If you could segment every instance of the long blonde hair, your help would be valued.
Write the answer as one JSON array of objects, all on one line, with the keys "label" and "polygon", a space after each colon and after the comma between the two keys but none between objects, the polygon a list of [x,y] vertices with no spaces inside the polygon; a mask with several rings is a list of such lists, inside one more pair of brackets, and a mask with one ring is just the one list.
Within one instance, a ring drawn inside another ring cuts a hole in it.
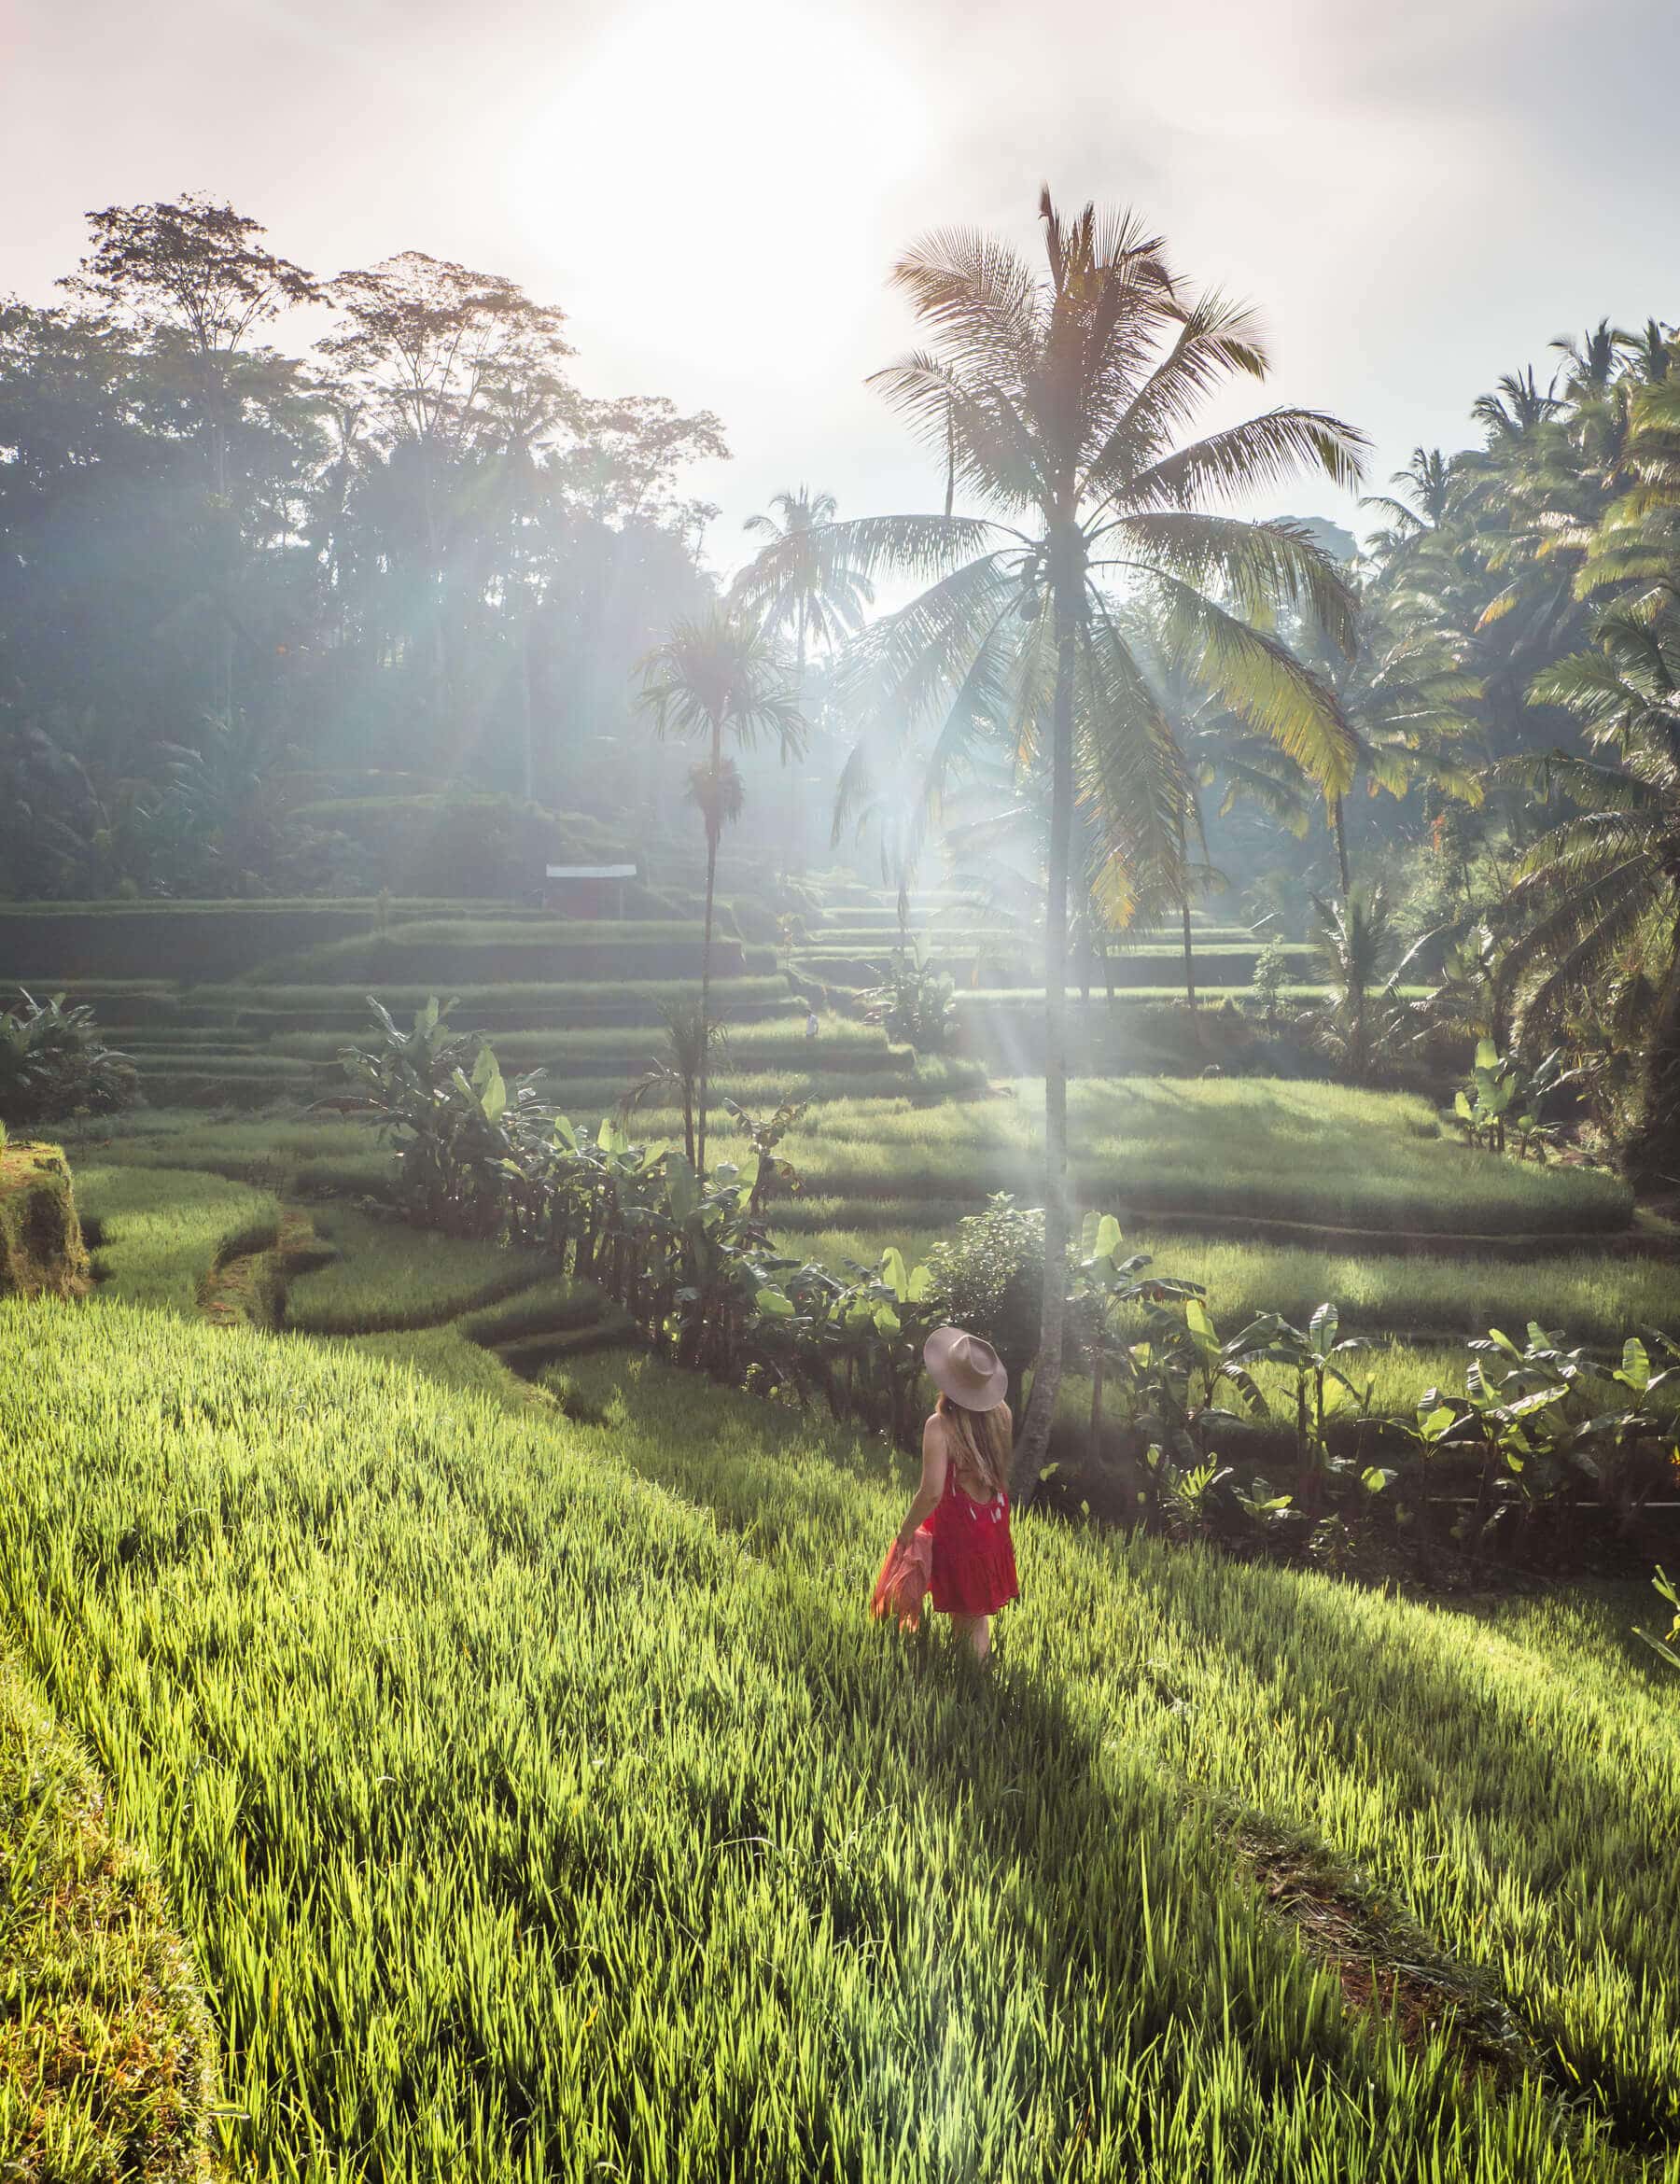
[{"label": "long blonde hair", "polygon": [[970,1409],[959,1404],[942,1392],[938,1397],[937,1411],[951,1427],[957,1439],[959,1470],[971,1472],[987,1490],[988,1498],[1003,1491],[1006,1486],[1012,1441],[1010,1411],[1006,1403],[1001,1403],[985,1411]]}]

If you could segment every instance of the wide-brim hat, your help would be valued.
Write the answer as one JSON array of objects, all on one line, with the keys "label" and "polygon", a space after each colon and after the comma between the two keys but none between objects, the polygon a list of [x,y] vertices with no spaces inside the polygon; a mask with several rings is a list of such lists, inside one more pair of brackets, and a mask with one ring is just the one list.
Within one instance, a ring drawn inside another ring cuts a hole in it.
[{"label": "wide-brim hat", "polygon": [[938,1388],[960,1407],[978,1411],[992,1409],[1006,1398],[1009,1374],[992,1346],[982,1338],[951,1325],[935,1329],[926,1341],[923,1353],[926,1368]]}]

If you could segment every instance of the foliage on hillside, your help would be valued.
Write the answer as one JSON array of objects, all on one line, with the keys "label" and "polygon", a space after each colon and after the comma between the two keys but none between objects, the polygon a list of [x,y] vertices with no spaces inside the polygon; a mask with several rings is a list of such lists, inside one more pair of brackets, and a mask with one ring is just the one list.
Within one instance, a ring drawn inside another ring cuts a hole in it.
[{"label": "foliage on hillside", "polygon": [[77,1296],[88,1286],[89,1266],[71,1175],[63,1153],[57,1146],[8,1143],[0,1130],[0,1295]]},{"label": "foliage on hillside", "polygon": [[172,1930],[154,1859],[114,1823],[100,1782],[74,1738],[59,1728],[28,1686],[9,1651],[0,1651],[0,2175],[68,2184],[206,2184],[210,2177],[215,2040],[188,1951]]},{"label": "foliage on hillside", "polygon": [[[1613,1808],[1667,1827],[1676,1776],[1667,1723],[1599,1634],[1500,1631],[1348,1589],[1034,1528],[1022,1543],[1029,1599],[996,1688],[914,1668],[868,1627],[860,1603],[902,1493],[874,1453],[679,1378],[574,1367],[606,1429],[446,1391],[449,1331],[376,1339],[397,1365],[111,1309],[69,1323],[0,1311],[0,1415],[9,1419],[51,1348],[70,1393],[23,1454],[0,1562],[0,1596],[65,1715],[102,1722],[126,1813],[159,1853],[220,1998],[238,2152],[272,2163],[312,2143],[330,2174],[373,2154],[391,2174],[442,2163],[483,2177],[759,2173],[814,2179],[835,2163],[889,2183],[1114,2174],[1145,2144],[1161,2176],[1214,2177],[1241,2146],[1252,2163],[1407,2181],[1441,2161],[1486,2184],[1606,2184],[1631,2172],[1618,2149],[1673,2130],[1680,2090],[1666,1984],[1673,1874],[1605,1820],[1604,1750],[1617,1750]],[[1417,2019],[1399,2028],[1268,1908],[1221,1814],[1318,1852],[1421,1978]],[[54,1552],[57,1507],[75,1478],[88,1589]],[[709,1505],[709,1518],[633,1483],[629,1469]],[[1547,1665],[1562,1642],[1576,1646],[1573,1678]]]}]

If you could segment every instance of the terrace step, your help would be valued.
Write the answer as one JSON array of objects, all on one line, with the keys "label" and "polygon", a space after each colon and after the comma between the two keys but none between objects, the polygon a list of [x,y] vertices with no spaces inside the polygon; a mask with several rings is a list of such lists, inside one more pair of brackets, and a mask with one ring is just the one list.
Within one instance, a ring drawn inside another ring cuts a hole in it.
[{"label": "terrace step", "polygon": [[1259,1216],[1133,1206],[1110,1198],[1081,1210],[1112,1211],[1128,1229],[1182,1229],[1193,1233],[1261,1241],[1293,1242],[1322,1250],[1399,1255],[1489,1256],[1519,1261],[1575,1251],[1659,1260],[1680,1260],[1680,1241],[1643,1228],[1571,1230],[1505,1234],[1403,1229],[1372,1230]]},{"label": "terrace step", "polygon": [[639,1331],[628,1313],[617,1305],[609,1304],[598,1318],[582,1325],[571,1325],[488,1346],[496,1355],[523,1379],[535,1380],[547,1366],[566,1359],[628,1343],[637,1339]]}]

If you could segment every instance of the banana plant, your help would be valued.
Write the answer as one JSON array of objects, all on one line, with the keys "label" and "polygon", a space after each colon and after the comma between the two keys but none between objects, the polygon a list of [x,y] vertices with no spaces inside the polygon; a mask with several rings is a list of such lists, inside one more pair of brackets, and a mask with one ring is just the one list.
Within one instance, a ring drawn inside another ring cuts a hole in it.
[{"label": "banana plant", "polygon": [[341,1057],[347,1073],[363,1087],[368,1116],[397,1149],[399,1191],[415,1215],[430,1225],[468,1234],[493,1235],[503,1225],[503,1182],[517,1127],[537,1108],[536,1073],[521,1077],[510,1089],[487,1043],[448,1027],[449,1007],[433,997],[414,1015],[411,1030],[401,1031],[388,1010],[370,997],[379,1038],[371,1050],[346,1049]]},{"label": "banana plant", "polygon": [[1234,1343],[1235,1361],[1251,1373],[1257,1364],[1281,1365],[1293,1379],[1291,1414],[1296,1447],[1297,1501],[1303,1511],[1319,1507],[1326,1477],[1351,1477],[1369,1492],[1378,1494],[1393,1484],[1396,1473],[1385,1467],[1334,1458],[1329,1448],[1328,1421],[1351,1399],[1364,1418],[1369,1411],[1372,1383],[1368,1378],[1362,1388],[1348,1375],[1347,1361],[1370,1345],[1361,1337],[1340,1337],[1338,1308],[1329,1301],[1320,1305],[1304,1332],[1275,1314],[1262,1314]]},{"label": "banana plant", "polygon": [[1430,1476],[1432,1467],[1450,1453],[1461,1421],[1461,1407],[1453,1401],[1443,1396],[1438,1387],[1432,1386],[1419,1398],[1411,1421],[1395,1420],[1396,1428],[1410,1441],[1418,1455],[1421,1503],[1426,1523],[1430,1505]]},{"label": "banana plant", "polygon": [[777,1151],[783,1140],[799,1126],[810,1102],[782,1101],[767,1118],[758,1119],[734,1099],[725,1096],[721,1104],[747,1137],[749,1154],[757,1160],[757,1180],[752,1192],[751,1210],[755,1216],[762,1216],[774,1189],[778,1188],[796,1196],[804,1186],[798,1169]]},{"label": "banana plant", "polygon": [[1257,1474],[1245,1485],[1236,1478],[1230,1481],[1231,1499],[1261,1534],[1275,1534],[1301,1521],[1300,1514],[1294,1509],[1294,1496],[1286,1492],[1278,1492],[1263,1476]]},{"label": "banana plant", "polygon": [[[1090,1423],[1085,1430],[1085,1453],[1093,1475],[1103,1462],[1103,1398],[1111,1370],[1119,1368],[1136,1394],[1134,1347],[1125,1337],[1122,1319],[1128,1306],[1167,1306],[1170,1301],[1198,1307],[1204,1295],[1199,1284],[1148,1272],[1154,1262],[1147,1252],[1133,1252],[1123,1258],[1123,1233],[1113,1214],[1089,1214],[1079,1231],[1079,1253],[1070,1301],[1088,1332],[1090,1350]],[[1127,1478],[1124,1487],[1129,1507],[1135,1507],[1143,1486],[1140,1478]]]},{"label": "banana plant", "polygon": [[806,1394],[819,1394],[836,1420],[858,1418],[889,1431],[902,1444],[913,1441],[921,1377],[921,1347],[933,1323],[931,1269],[923,1264],[912,1267],[895,1246],[872,1267],[850,1263],[843,1276],[820,1267],[768,1258],[758,1262],[762,1283],[756,1295],[763,1365]]},{"label": "banana plant", "polygon": [[1519,1157],[1543,1159],[1558,1135],[1555,1127],[1541,1120],[1542,1104],[1575,1074],[1565,1069],[1561,1050],[1554,1049],[1532,1069],[1525,1070],[1515,1056],[1501,1056],[1492,1039],[1478,1040],[1471,1079],[1455,1095],[1453,1115],[1469,1142],[1499,1154],[1507,1150],[1508,1135],[1515,1134]]},{"label": "banana plant", "polygon": [[723,1376],[730,1375],[737,1341],[747,1320],[756,1310],[759,1286],[751,1249],[751,1201],[759,1169],[756,1157],[743,1164],[721,1163],[705,1176],[697,1175],[683,1155],[673,1151],[665,1157],[665,1211],[677,1246],[677,1278],[672,1295],[678,1332],[678,1363],[707,1367]]},{"label": "banana plant", "polygon": [[1472,1514],[1456,1528],[1461,1537],[1478,1549],[1512,1517],[1533,1516],[1540,1507],[1554,1505],[1578,1477],[1591,1475],[1579,1460],[1583,1452],[1578,1421],[1569,1406],[1588,1366],[1584,1351],[1562,1349],[1561,1339],[1531,1321],[1523,1349],[1498,1328],[1472,1341],[1463,1397],[1443,1399],[1457,1412],[1457,1425],[1440,1442],[1474,1451],[1478,1459],[1477,1492]]},{"label": "banana plant", "polygon": [[[1658,1408],[1653,1398],[1673,1381],[1680,1365],[1680,1347],[1661,1334],[1649,1330],[1645,1337],[1630,1337],[1624,1342],[1619,1363],[1603,1378],[1608,1386],[1624,1391],[1614,1407],[1587,1419],[1578,1430],[1576,1462],[1597,1483],[1603,1504],[1616,1511],[1619,1532],[1625,1538],[1632,1533],[1655,1488],[1680,1469],[1680,1447],[1676,1446],[1673,1418],[1666,1406]],[[1648,1451],[1667,1441],[1666,1463],[1651,1462]],[[1660,1368],[1652,1366],[1653,1347],[1669,1361]],[[1596,1393],[1596,1378],[1589,1391]]]},{"label": "banana plant", "polygon": [[1672,1666],[1680,1670],[1680,1591],[1669,1577],[1661,1565],[1658,1565],[1652,1582],[1660,1598],[1674,1611],[1672,1623],[1665,1635],[1659,1636],[1635,1625],[1635,1631],[1656,1653]]}]

